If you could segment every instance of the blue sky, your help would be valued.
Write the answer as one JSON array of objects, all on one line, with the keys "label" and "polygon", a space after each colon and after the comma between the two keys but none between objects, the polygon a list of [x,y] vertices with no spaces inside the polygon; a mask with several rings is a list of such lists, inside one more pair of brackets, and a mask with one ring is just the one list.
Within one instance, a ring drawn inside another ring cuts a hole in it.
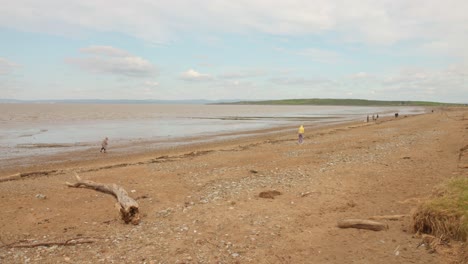
[{"label": "blue sky", "polygon": [[385,100],[422,100],[446,102],[468,102],[468,14],[468,1],[462,0],[420,0],[406,1],[398,0],[376,1],[318,0],[265,1],[253,0],[223,1],[219,0],[181,1],[68,0],[10,1],[2,0],[0,14],[0,98],[25,99],[244,99],[251,100],[297,98],[355,98]]}]

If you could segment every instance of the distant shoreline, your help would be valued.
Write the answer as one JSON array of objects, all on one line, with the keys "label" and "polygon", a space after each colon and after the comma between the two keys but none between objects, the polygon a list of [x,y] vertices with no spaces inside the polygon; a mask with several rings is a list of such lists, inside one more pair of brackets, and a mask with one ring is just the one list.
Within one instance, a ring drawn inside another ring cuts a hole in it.
[{"label": "distant shoreline", "polygon": [[353,99],[314,98],[308,99],[292,99],[270,100],[252,100],[230,99],[212,100],[200,99],[178,100],[167,100],[147,99],[141,100],[135,99],[52,99],[30,100],[6,99],[0,99],[0,104],[26,104],[30,103],[45,104],[197,104],[204,105],[208,104],[233,105],[308,105],[331,106],[430,106],[434,107],[439,106],[468,106],[468,103],[448,103],[442,102],[420,101],[396,100],[391,101],[379,100]]},{"label": "distant shoreline", "polygon": [[458,103],[460,104],[452,103],[435,102],[425,101],[390,101],[376,100],[354,99],[322,99],[314,98],[312,99],[297,99],[275,100],[253,101],[244,101],[229,103],[221,103],[223,104],[246,105],[306,105],[329,106],[395,106],[425,106],[429,107],[452,106],[464,106],[468,105],[468,104]]}]

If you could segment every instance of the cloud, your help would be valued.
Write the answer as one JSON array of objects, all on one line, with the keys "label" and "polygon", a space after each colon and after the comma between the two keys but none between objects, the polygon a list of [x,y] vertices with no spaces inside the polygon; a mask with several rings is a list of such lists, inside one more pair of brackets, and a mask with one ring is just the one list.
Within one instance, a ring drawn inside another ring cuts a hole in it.
[{"label": "cloud", "polygon": [[19,67],[19,65],[4,58],[0,57],[0,75],[4,75],[11,74],[15,69]]},{"label": "cloud", "polygon": [[198,81],[196,82],[203,81],[211,81],[215,79],[211,76],[212,75],[200,73],[192,69],[190,69],[185,72],[184,72],[180,75],[180,79],[184,80],[185,81]]},{"label": "cloud", "polygon": [[331,85],[333,82],[331,80],[323,79],[310,79],[299,77],[281,77],[277,78],[273,78],[269,80],[272,82],[278,85],[288,85],[307,86],[320,86]]},{"label": "cloud", "polygon": [[392,73],[381,76],[373,76],[366,78],[355,78],[352,82],[344,82],[348,85],[352,84],[355,89],[362,91],[361,96],[365,95],[369,91],[371,91],[370,95],[375,99],[380,99],[384,98],[390,100],[427,100],[434,101],[449,100],[446,102],[468,102],[466,77],[468,76],[468,69],[467,65],[459,64],[455,64],[443,69],[438,70],[423,68],[404,68],[395,73]]},{"label": "cloud", "polygon": [[336,63],[342,60],[340,55],[338,53],[331,51],[321,49],[311,48],[301,50],[297,51],[285,51],[287,52],[297,55],[306,57],[311,60],[313,61],[325,63]]},{"label": "cloud", "polygon": [[226,72],[219,75],[218,77],[222,79],[241,79],[252,78],[261,76],[265,75],[265,72],[261,70],[242,70],[240,71]]},{"label": "cloud", "polygon": [[418,83],[424,82],[427,78],[427,77],[424,73],[406,74],[405,74],[401,73],[403,74],[386,77],[382,80],[382,84],[386,86],[390,86],[403,85],[408,86],[413,84]]},{"label": "cloud", "polygon": [[150,88],[154,87],[158,87],[159,85],[159,83],[154,81],[146,81],[145,83],[144,81],[144,86],[146,86]]},{"label": "cloud", "polygon": [[423,100],[441,102],[451,102],[468,103],[468,83],[466,82],[468,75],[468,64],[455,64],[441,69],[434,69],[422,67],[417,68],[413,67],[402,68],[394,72],[388,72],[384,74],[375,74],[367,72],[359,72],[349,75],[344,75],[340,78],[330,79],[318,77],[316,78],[310,78],[298,76],[288,76],[271,78],[269,81],[274,84],[271,88],[276,91],[275,98],[310,98],[314,97],[345,98],[351,96],[355,98],[383,100]]},{"label": "cloud", "polygon": [[277,52],[280,52],[292,55],[305,57],[306,58],[312,61],[324,63],[337,63],[343,61],[342,57],[339,53],[332,51],[322,49],[314,48],[308,48],[299,50],[285,49],[287,48],[278,47],[274,47],[276,48],[272,48]]},{"label": "cloud", "polygon": [[97,74],[109,74],[130,77],[147,77],[156,75],[156,71],[155,66],[143,58],[132,55],[126,51],[109,46],[92,46],[80,49],[80,52],[86,56],[75,58],[70,58],[66,59],[67,63],[77,66],[83,70]]},{"label": "cloud", "polygon": [[364,72],[357,72],[359,73],[352,74],[350,77],[350,78],[355,79],[363,79],[368,78],[371,76],[368,73]]},{"label": "cloud", "polygon": [[0,27],[42,32],[74,35],[78,32],[90,30],[101,32],[117,32],[155,42],[167,42],[178,38],[189,32],[198,32],[204,35],[211,35],[219,33],[263,33],[282,36],[290,36],[321,35],[325,33],[332,33],[334,40],[355,42],[373,45],[390,45],[404,41],[417,41],[427,46],[442,39],[447,43],[434,44],[438,47],[448,46],[454,55],[467,50],[468,35],[466,33],[468,0],[426,0],[406,1],[408,0],[374,1],[320,0],[316,1],[300,0],[283,1],[249,0],[230,1],[208,0],[198,1],[196,10],[185,1],[173,1],[163,0],[157,1],[135,0],[130,2],[121,0],[113,1],[108,0],[90,1],[73,0],[64,2],[58,0],[26,1],[6,1],[0,10]]},{"label": "cloud", "polygon": [[79,49],[82,53],[86,53],[91,54],[103,56],[127,57],[131,56],[128,52],[111,46],[100,46],[95,45]]}]

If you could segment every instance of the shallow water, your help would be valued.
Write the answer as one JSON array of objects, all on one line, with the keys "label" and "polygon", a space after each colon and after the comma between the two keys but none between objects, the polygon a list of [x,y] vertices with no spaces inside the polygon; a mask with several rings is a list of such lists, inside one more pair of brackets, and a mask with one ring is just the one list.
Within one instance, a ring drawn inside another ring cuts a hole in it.
[{"label": "shallow water", "polygon": [[101,141],[105,136],[110,138],[110,146],[127,143],[131,141],[152,141],[160,142],[152,147],[162,146],[166,141],[171,145],[179,138],[198,137],[202,140],[213,140],[225,133],[240,131],[252,131],[262,129],[289,125],[293,127],[302,124],[306,126],[355,120],[365,121],[367,115],[379,114],[380,116],[391,115],[398,111],[401,115],[410,114],[418,114],[424,112],[424,108],[418,107],[358,107],[336,106],[263,106],[241,105],[133,105],[129,104],[119,105],[104,104],[100,105],[84,104],[0,104],[0,166],[2,160],[14,157],[24,157],[34,155],[44,155],[57,152],[99,147]]}]

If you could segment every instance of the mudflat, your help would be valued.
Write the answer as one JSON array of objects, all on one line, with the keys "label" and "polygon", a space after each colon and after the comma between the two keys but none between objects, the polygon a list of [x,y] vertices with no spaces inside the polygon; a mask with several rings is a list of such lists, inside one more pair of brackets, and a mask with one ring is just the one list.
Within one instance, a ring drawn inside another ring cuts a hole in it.
[{"label": "mudflat", "polygon": [[[468,176],[468,108],[444,108],[428,114],[381,119],[377,122],[344,124],[318,128],[306,127],[304,144],[297,144],[296,128],[279,132],[208,143],[189,145],[162,150],[132,148],[129,152],[113,152],[111,146],[108,153],[78,151],[48,157],[52,162],[33,157],[27,166],[3,168],[0,173],[0,180],[13,175],[20,176],[8,181],[0,181],[0,263],[285,263],[451,263],[453,254],[431,253],[420,245],[421,238],[411,232],[409,215],[412,209],[430,196],[434,187],[454,176]],[[110,195],[88,189],[67,187],[66,182],[75,182],[75,171],[84,179],[102,183],[115,183],[123,188],[138,202],[141,218],[139,225],[124,224],[115,208],[116,199]],[[388,230],[338,229],[337,222],[343,219],[364,219],[385,215],[408,215],[396,221],[377,220],[388,225]],[[457,245],[454,241],[451,248],[456,251]]]}]

